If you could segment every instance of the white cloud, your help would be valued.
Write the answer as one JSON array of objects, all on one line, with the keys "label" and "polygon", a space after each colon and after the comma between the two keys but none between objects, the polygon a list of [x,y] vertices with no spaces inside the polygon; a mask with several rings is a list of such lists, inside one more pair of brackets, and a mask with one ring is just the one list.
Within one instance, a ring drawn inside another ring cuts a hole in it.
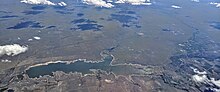
[{"label": "white cloud", "polygon": [[151,0],[113,0],[115,1],[111,0],[83,0],[83,3],[90,4],[88,5],[93,5],[101,7],[111,8],[115,6],[111,3],[126,3],[134,5],[149,5],[153,4],[149,1]]},{"label": "white cloud", "polygon": [[56,5],[56,4],[50,1],[46,0],[23,0],[20,2],[30,4],[41,4],[52,5]]},{"label": "white cloud", "polygon": [[198,0],[192,0],[190,1],[197,2],[201,2]]},{"label": "white cloud", "polygon": [[107,2],[114,2],[111,0],[107,0]]},{"label": "white cloud", "polygon": [[83,0],[83,3],[90,4],[88,5],[93,5],[101,7],[111,8],[115,6],[113,5],[112,4],[102,0]]},{"label": "white cloud", "polygon": [[66,6],[68,5],[64,2],[61,2],[57,4],[60,6]]},{"label": "white cloud", "polygon": [[28,49],[26,46],[21,46],[18,44],[14,44],[12,45],[8,45],[0,46],[0,56],[4,55],[13,56],[18,55],[18,54],[26,52]]},{"label": "white cloud", "polygon": [[42,4],[49,5],[53,5],[66,6],[67,4],[63,2],[57,3],[57,4],[52,2],[48,0],[22,0],[19,2],[30,4]]},{"label": "white cloud", "polygon": [[151,5],[153,3],[150,3],[150,0],[119,0],[114,3],[128,3],[134,5]]},{"label": "white cloud", "polygon": [[216,7],[220,7],[220,3],[212,2],[209,3],[212,5],[216,5]]},{"label": "white cloud", "polygon": [[176,5],[172,5],[171,7],[176,9],[183,8],[181,7]]}]

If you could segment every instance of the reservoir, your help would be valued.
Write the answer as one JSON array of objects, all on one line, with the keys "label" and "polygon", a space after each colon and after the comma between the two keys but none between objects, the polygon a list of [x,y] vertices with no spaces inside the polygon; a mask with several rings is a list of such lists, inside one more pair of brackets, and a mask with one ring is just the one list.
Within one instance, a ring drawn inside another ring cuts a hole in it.
[{"label": "reservoir", "polygon": [[113,56],[111,55],[105,54],[101,56],[103,56],[103,59],[100,61],[90,61],[78,60],[72,63],[61,62],[55,63],[50,63],[46,65],[43,65],[32,67],[27,70],[26,71],[27,75],[31,78],[33,78],[41,76],[48,75],[52,76],[53,74],[53,72],[60,71],[62,71],[66,73],[75,72],[79,72],[83,74],[90,74],[94,72],[90,71],[92,69],[98,69],[108,72],[106,73],[112,72],[116,74],[124,74],[122,75],[131,74],[146,74],[150,73],[151,69],[149,68],[141,68],[133,67],[135,66],[130,64],[120,65],[111,65],[112,59],[113,61]]}]

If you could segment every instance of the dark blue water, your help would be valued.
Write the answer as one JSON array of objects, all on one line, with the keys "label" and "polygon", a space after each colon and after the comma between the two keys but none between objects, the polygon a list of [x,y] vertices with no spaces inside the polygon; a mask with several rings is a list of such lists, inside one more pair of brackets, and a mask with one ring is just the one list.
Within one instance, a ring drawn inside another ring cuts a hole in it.
[{"label": "dark blue water", "polygon": [[207,88],[209,89],[205,89],[204,92],[216,92],[212,90],[213,89]]},{"label": "dark blue water", "polygon": [[77,16],[80,17],[84,16],[84,14],[82,13],[78,13]]},{"label": "dark blue water", "polygon": [[76,28],[71,28],[71,30],[79,30],[83,31],[90,30],[96,31],[100,31],[102,27],[105,27],[96,23],[98,22],[93,20],[87,19],[76,19],[71,22],[72,23],[78,27]]},{"label": "dark blue water", "polygon": [[72,12],[66,11],[62,11],[58,10],[60,11],[56,11],[57,13],[62,14],[72,14]]},{"label": "dark blue water", "polygon": [[33,67],[27,70],[26,72],[28,75],[28,76],[32,78],[41,76],[46,75],[52,75],[52,72],[58,71],[62,71],[66,73],[73,72],[80,72],[84,74],[91,73],[93,72],[89,71],[91,69],[99,69],[107,71],[111,70],[111,68],[110,64],[113,59],[113,57],[109,55],[105,57],[104,57],[103,61],[98,63],[90,63],[82,61],[77,61],[74,63],[67,64],[65,63],[53,63],[46,65],[39,66],[35,67]]},{"label": "dark blue water", "polygon": [[89,23],[89,24],[93,23],[97,23],[98,22],[93,20],[87,19],[76,19],[71,22],[75,24],[84,23]]},{"label": "dark blue water", "polygon": [[133,20],[137,20],[137,18],[129,15],[125,15],[115,14],[111,14],[111,19],[113,19],[119,21],[121,23],[126,23],[133,22]]},{"label": "dark blue water", "polygon": [[51,26],[47,27],[47,29],[51,28],[55,28],[57,26]]},{"label": "dark blue water", "polygon": [[173,30],[167,29],[162,29],[162,31],[169,32]]},{"label": "dark blue water", "polygon": [[36,6],[33,6],[32,9],[35,10],[43,10],[47,7],[46,6],[40,5]]},{"label": "dark blue water", "polygon": [[94,24],[81,24],[77,25],[78,28],[76,29],[79,29],[83,31],[90,30],[96,31],[100,31],[103,26],[102,25]]},{"label": "dark blue water", "polygon": [[39,22],[31,21],[25,21],[27,22],[23,22],[19,23],[12,27],[6,28],[9,29],[16,29],[29,28],[29,27],[32,28],[41,28],[45,27],[41,25],[40,24]]},{"label": "dark blue water", "polygon": [[129,27],[131,26],[127,24],[123,24],[122,27]]},{"label": "dark blue water", "polygon": [[121,14],[111,14],[111,17],[107,20],[110,21],[115,20],[121,23],[122,25],[122,27],[131,27],[132,26],[137,28],[141,28],[141,27],[138,23],[138,18],[134,16],[136,15],[129,15],[131,14],[135,14],[135,12],[131,11],[120,11],[119,13]]},{"label": "dark blue water", "polygon": [[141,26],[139,25],[135,25],[136,28],[141,28]]},{"label": "dark blue water", "polygon": [[54,9],[60,9],[65,10],[65,6],[53,6]]},{"label": "dark blue water", "polygon": [[117,13],[126,14],[137,14],[133,11],[120,11]]},{"label": "dark blue water", "polygon": [[21,13],[24,13],[26,15],[36,15],[44,12],[42,11],[25,11]]},{"label": "dark blue water", "polygon": [[220,22],[212,22],[210,26],[216,29],[220,30]]},{"label": "dark blue water", "polygon": [[5,16],[1,16],[0,18],[14,18],[19,16],[13,15],[7,15]]},{"label": "dark blue water", "polygon": [[77,20],[73,20],[72,23],[76,24],[85,22],[87,20],[85,19],[75,19]]},{"label": "dark blue water", "polygon": [[135,74],[149,74],[149,72],[147,71],[142,71],[142,69],[134,67],[135,66],[127,65],[111,65],[112,59],[113,61],[113,56],[105,53],[101,55],[103,55],[103,59],[99,62],[94,63],[81,61],[79,60],[73,63],[68,64],[63,62],[64,63],[52,63],[47,65],[43,65],[30,68],[27,71],[26,69],[26,74],[31,78],[33,78],[45,75],[51,75],[52,77],[52,72],[61,71],[65,72],[66,73],[75,72],[79,72],[83,74],[89,74],[94,73],[89,69],[96,69],[106,71],[108,73],[112,72],[116,74],[128,75]]}]

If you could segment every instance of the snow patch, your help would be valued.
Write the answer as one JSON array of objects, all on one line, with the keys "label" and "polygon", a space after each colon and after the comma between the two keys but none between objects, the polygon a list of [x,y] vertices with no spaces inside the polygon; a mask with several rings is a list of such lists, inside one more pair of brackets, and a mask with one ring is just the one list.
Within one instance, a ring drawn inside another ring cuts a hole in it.
[{"label": "snow patch", "polygon": [[38,40],[42,39],[40,37],[36,36],[32,38],[34,38],[34,39]]},{"label": "snow patch", "polygon": [[[198,69],[191,67],[192,70],[193,68],[193,70],[196,74],[192,76],[192,80],[196,82],[207,84],[212,84],[216,86],[220,87],[220,80],[215,80],[214,78],[210,78],[210,80],[207,76],[207,74],[204,70],[203,72],[198,71]],[[219,92],[220,90],[216,88],[212,88],[212,90],[215,90],[213,91]]]},{"label": "snow patch", "polygon": [[28,41],[33,41],[33,39],[28,39]]},{"label": "snow patch", "polygon": [[5,60],[1,60],[1,62],[5,63],[9,63],[13,61],[6,59]]},{"label": "snow patch", "polygon": [[181,7],[176,5],[172,5],[171,7],[177,9],[183,8]]}]

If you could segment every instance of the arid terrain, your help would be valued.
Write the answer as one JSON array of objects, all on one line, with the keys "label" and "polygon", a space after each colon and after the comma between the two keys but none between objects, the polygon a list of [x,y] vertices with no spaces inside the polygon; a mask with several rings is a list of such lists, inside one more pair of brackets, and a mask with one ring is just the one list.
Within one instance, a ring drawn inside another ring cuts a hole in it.
[{"label": "arid terrain", "polygon": [[143,2],[140,0],[112,0],[100,0],[101,3],[97,3],[99,0],[50,0],[52,1],[45,0],[2,0],[0,4],[0,92],[186,92],[219,92],[220,90],[220,2],[216,0],[147,0]]}]

